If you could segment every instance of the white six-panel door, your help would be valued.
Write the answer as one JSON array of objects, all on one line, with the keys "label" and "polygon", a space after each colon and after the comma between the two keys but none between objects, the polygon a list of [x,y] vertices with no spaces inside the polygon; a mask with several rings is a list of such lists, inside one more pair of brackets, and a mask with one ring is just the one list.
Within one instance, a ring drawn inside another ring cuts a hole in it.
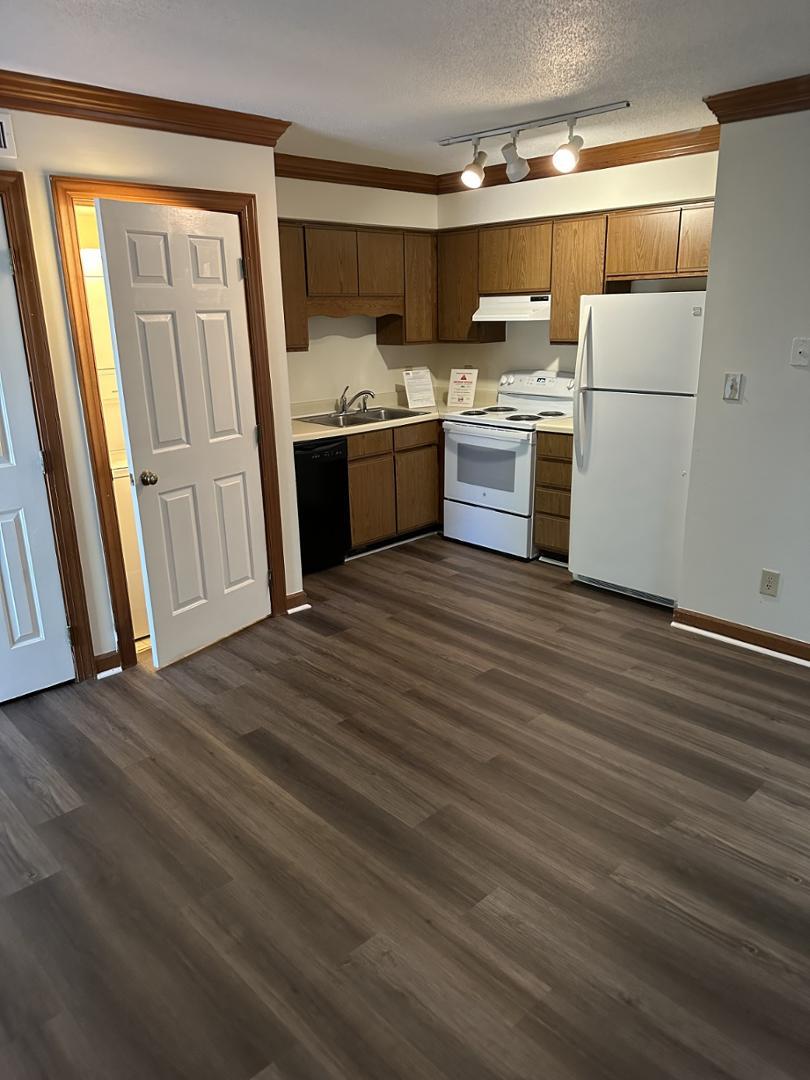
[{"label": "white six-panel door", "polygon": [[269,615],[268,565],[239,227],[236,215],[100,199],[97,205],[121,400],[130,458],[155,665],[164,666]]},{"label": "white six-panel door", "polygon": [[67,633],[67,622],[36,424],[5,222],[0,210],[0,702],[74,678],[75,672],[72,652]]}]

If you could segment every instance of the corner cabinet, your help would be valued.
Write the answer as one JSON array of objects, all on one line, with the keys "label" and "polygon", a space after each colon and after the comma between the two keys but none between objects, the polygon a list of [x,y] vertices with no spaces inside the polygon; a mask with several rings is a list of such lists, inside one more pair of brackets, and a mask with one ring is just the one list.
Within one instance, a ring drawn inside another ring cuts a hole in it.
[{"label": "corner cabinet", "polygon": [[430,343],[436,341],[437,325],[437,239],[434,234],[405,232],[403,245],[404,261],[404,313],[400,315],[384,315],[377,319],[377,342],[381,345],[397,345]]},{"label": "corner cabinet", "polygon": [[578,339],[580,311],[580,300],[583,295],[601,294],[603,290],[607,228],[607,215],[603,215],[554,222],[551,267],[551,314],[549,337],[550,343],[576,343]]},{"label": "corner cabinet", "polygon": [[439,232],[438,243],[438,340],[442,342],[489,342],[504,341],[506,337],[505,323],[473,323],[472,317],[478,306],[479,296],[479,229]]}]

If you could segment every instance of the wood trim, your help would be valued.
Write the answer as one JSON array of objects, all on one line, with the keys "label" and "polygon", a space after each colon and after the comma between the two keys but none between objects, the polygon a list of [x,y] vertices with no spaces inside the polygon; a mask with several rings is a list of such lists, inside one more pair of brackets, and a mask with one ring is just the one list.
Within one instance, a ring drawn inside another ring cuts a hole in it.
[{"label": "wood trim", "polygon": [[404,315],[404,301],[403,296],[383,297],[335,296],[333,297],[309,297],[306,302],[307,317],[325,316],[336,317],[359,316],[377,317],[385,315]]},{"label": "wood trim", "polygon": [[115,624],[122,668],[135,666],[136,656],[119,527],[115,505],[82,271],[74,206],[91,203],[97,197],[232,213],[239,216],[242,252],[246,273],[246,304],[257,422],[260,431],[259,450],[267,543],[271,577],[272,615],[286,612],[286,589],[275,433],[261,270],[256,196],[250,194],[136,184],[124,182],[52,176],[51,184],[74,350],[76,357]]},{"label": "wood trim", "polygon": [[679,608],[673,614],[673,623],[688,626],[789,656],[810,661],[810,643],[735,623],[697,612]]},{"label": "wood trim", "polygon": [[288,614],[291,609],[310,603],[305,591],[300,591],[292,594],[287,594],[286,599],[286,608]]},{"label": "wood trim", "polygon": [[704,97],[704,102],[722,124],[810,109],[810,74],[747,87]]},{"label": "wood trim", "polygon": [[44,318],[28,212],[23,173],[3,170],[0,174],[0,198],[13,262],[24,346],[27,358],[35,415],[41,447],[45,456],[46,481],[67,617],[71,628],[73,650],[77,679],[82,680],[91,677],[95,672],[89,618],[56,392]]},{"label": "wood trim", "polygon": [[282,153],[275,153],[275,171],[277,177],[397,190],[436,195],[438,177],[434,174],[294,155]]},{"label": "wood trim", "polygon": [[98,655],[94,657],[95,671],[96,675],[98,675],[122,666],[121,656],[118,650]]},{"label": "wood trim", "polygon": [[[719,146],[719,128],[716,124],[698,129],[660,135],[582,149],[577,173],[682,156],[706,153],[717,150]],[[530,171],[525,180],[534,180],[562,175],[553,167],[551,154],[529,159]],[[461,184],[459,172],[455,171],[438,176],[438,195],[471,190]],[[496,164],[486,169],[483,187],[497,186],[509,183],[505,164]]]},{"label": "wood trim", "polygon": [[50,78],[9,70],[0,70],[0,107],[79,119],[273,147],[291,122],[270,117],[128,92],[121,90]]},{"label": "wood trim", "polygon": [[[277,177],[374,187],[438,195],[471,191],[460,183],[458,170],[438,175],[277,153],[274,158]],[[577,172],[588,171],[642,162],[715,151],[719,145],[719,129],[717,125],[710,125],[703,128],[648,137],[584,149],[581,154]],[[537,179],[560,175],[554,168],[549,155],[529,159],[531,170],[527,179]],[[508,184],[505,163],[487,167],[484,187]]]}]

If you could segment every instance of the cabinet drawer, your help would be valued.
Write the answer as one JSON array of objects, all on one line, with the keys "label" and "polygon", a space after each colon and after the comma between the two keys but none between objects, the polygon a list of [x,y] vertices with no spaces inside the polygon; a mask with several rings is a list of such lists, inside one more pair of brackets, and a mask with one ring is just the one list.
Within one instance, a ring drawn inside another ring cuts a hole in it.
[{"label": "cabinet drawer", "polygon": [[573,436],[566,434],[538,432],[537,448],[538,458],[552,458],[564,461],[573,461]]},{"label": "cabinet drawer", "polygon": [[535,490],[535,508],[536,512],[564,518],[570,518],[570,503],[571,497],[569,492],[557,489],[538,487]]},{"label": "cabinet drawer", "polygon": [[393,428],[394,446],[395,450],[403,450],[419,446],[434,445],[438,442],[439,426],[437,420]]},{"label": "cabinet drawer", "polygon": [[536,484],[541,487],[551,487],[570,491],[571,486],[572,466],[570,462],[566,462],[553,460],[539,459],[537,463]]},{"label": "cabinet drawer", "polygon": [[348,456],[349,460],[386,453],[392,452],[393,446],[392,429],[383,429],[354,435],[347,437]]},{"label": "cabinet drawer", "polygon": [[564,518],[537,513],[534,520],[534,542],[542,550],[563,554],[567,554],[569,545],[569,520]]}]

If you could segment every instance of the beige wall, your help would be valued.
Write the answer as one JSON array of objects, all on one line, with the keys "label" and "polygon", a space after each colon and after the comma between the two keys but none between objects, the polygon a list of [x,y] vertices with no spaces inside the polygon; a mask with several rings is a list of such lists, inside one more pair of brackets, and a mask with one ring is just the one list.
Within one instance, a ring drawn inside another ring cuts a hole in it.
[{"label": "beige wall", "polygon": [[[789,366],[792,338],[810,336],[810,272],[808,268],[810,144],[810,111],[731,124],[722,129],[716,205],[687,515],[681,607],[803,641],[810,640],[810,369]],[[726,404],[722,399],[725,372],[744,373],[743,401]],[[762,568],[781,571],[781,591],[774,599],[758,594]]]},{"label": "beige wall", "polygon": [[301,582],[286,359],[281,301],[273,151],[263,147],[17,112],[13,113],[18,159],[3,159],[0,166],[24,171],[63,430],[88,598],[95,652],[104,654],[116,647],[80,400],[66,312],[50,198],[49,175],[70,175],[256,193],[257,200],[277,435],[288,593],[300,590]]},{"label": "beige wall", "polygon": [[438,227],[438,198],[433,195],[284,178],[279,178],[276,183],[279,217],[310,220],[433,229]]}]

